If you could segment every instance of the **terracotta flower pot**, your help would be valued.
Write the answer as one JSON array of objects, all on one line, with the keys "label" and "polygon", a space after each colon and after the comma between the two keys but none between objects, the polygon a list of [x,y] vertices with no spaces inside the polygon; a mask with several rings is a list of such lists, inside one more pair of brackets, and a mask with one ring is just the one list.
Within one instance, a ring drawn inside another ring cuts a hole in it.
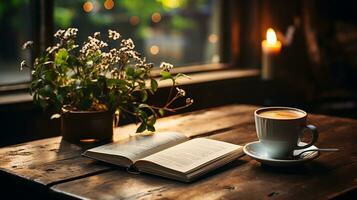
[{"label": "terracotta flower pot", "polygon": [[74,143],[78,143],[82,140],[89,140],[87,139],[98,141],[111,141],[113,134],[113,113],[106,111],[67,111],[62,114],[61,121],[61,132],[64,140]]}]

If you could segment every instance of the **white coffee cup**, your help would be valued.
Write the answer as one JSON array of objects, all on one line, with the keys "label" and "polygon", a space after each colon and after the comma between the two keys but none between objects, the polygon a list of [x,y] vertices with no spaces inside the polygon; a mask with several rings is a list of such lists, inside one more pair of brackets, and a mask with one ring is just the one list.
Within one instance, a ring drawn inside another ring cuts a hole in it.
[{"label": "white coffee cup", "polygon": [[[318,133],[316,127],[312,125],[307,125],[307,113],[304,111],[299,109],[288,107],[264,107],[266,108],[261,108],[255,111],[255,122],[257,135],[261,144],[265,149],[268,155],[273,158],[284,158],[288,157],[292,154],[294,150],[307,148],[313,145],[317,141],[318,137]],[[300,138],[304,132],[309,132],[312,134],[312,138],[309,143],[303,146],[298,145],[301,140]]]}]

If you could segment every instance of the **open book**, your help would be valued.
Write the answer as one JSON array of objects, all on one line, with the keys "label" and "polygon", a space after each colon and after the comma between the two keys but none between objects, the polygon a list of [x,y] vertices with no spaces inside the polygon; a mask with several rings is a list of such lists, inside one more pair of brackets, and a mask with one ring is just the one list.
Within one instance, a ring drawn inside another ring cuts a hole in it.
[{"label": "open book", "polygon": [[198,138],[190,140],[182,134],[175,132],[162,132],[147,136],[139,136],[129,137],[128,139],[104,145],[87,150],[82,155],[95,159],[125,167],[130,168],[134,168],[141,172],[143,172],[187,182],[191,181],[201,175],[219,167],[243,155],[242,146],[215,140],[202,138]]}]

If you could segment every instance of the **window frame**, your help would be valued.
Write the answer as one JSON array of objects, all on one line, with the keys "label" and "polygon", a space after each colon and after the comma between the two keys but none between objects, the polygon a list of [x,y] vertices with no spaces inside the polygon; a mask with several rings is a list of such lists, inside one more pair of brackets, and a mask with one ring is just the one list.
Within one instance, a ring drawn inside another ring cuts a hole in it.
[{"label": "window frame", "polygon": [[[40,10],[40,12],[33,12],[33,26],[31,33],[34,43],[40,45],[35,45],[31,53],[31,59],[33,62],[35,57],[39,56],[40,52],[44,51],[52,42],[53,22],[53,0],[29,0],[29,8],[32,10]],[[4,84],[0,85],[0,95],[4,93],[15,92],[27,91],[29,87],[31,81],[27,82],[22,82],[11,84]]]}]

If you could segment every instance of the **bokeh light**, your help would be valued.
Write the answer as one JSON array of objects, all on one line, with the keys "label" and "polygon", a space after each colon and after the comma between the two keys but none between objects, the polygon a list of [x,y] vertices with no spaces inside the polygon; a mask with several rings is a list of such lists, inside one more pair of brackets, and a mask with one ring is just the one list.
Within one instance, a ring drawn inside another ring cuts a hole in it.
[{"label": "bokeh light", "polygon": [[139,24],[140,22],[140,18],[137,16],[131,16],[129,19],[129,23],[134,26]]},{"label": "bokeh light", "polygon": [[150,48],[150,53],[153,55],[157,55],[159,53],[160,49],[157,45],[152,45]]},{"label": "bokeh light", "polygon": [[215,34],[210,34],[208,38],[208,41],[211,43],[216,43],[218,40],[218,36]]},{"label": "bokeh light", "polygon": [[105,0],[104,4],[104,8],[108,10],[111,10],[114,6],[114,1],[112,0]]},{"label": "bokeh light", "polygon": [[92,11],[94,7],[92,2],[88,1],[86,1],[83,5],[83,10],[86,12],[91,12]]},{"label": "bokeh light", "polygon": [[161,21],[161,14],[157,12],[156,12],[152,14],[151,18],[154,23],[157,23]]}]

